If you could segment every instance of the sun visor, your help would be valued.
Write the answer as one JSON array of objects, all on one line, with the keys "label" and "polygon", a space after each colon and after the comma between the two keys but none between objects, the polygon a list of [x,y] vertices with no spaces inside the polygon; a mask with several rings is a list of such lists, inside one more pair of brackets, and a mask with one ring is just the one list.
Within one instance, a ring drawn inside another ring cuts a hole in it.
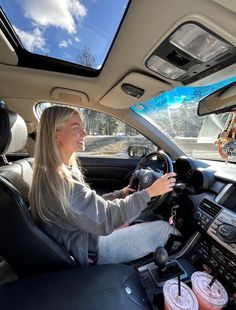
[{"label": "sun visor", "polygon": [[128,108],[136,103],[144,101],[157,95],[161,93],[171,89],[171,85],[157,79],[147,76],[143,74],[134,72],[127,75],[106,94],[100,101],[101,104],[105,106],[117,109],[123,109]]},{"label": "sun visor", "polygon": [[18,61],[18,58],[16,54],[14,49],[7,39],[3,32],[0,29],[0,63],[3,64],[13,65],[17,65]]}]

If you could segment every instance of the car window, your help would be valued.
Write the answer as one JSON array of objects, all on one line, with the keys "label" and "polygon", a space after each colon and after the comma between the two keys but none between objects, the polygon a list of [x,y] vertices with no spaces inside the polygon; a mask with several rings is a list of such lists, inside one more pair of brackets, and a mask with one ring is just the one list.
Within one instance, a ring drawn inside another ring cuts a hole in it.
[{"label": "car window", "polygon": [[[82,108],[78,108],[72,107],[79,111],[84,124],[85,132],[86,130],[85,151],[83,152],[83,156],[100,157],[125,158],[129,158],[128,153],[128,146],[146,146],[149,152],[156,151],[157,147],[150,141],[137,131],[130,126],[119,120],[106,114],[89,109]],[[45,102],[37,105],[37,110],[39,117],[42,113],[44,109],[55,104],[51,103]]]}]

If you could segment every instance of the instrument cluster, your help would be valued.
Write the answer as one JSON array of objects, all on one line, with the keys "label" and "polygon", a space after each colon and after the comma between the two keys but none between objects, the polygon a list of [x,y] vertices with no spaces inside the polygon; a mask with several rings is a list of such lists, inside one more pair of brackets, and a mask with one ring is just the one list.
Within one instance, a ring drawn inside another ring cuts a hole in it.
[{"label": "instrument cluster", "polygon": [[177,179],[185,184],[185,187],[188,192],[193,194],[197,194],[203,192],[208,189],[209,189],[212,184],[213,184],[215,180],[214,171],[205,164],[203,162],[197,161],[187,157],[181,157],[176,160],[175,165],[175,171],[177,174]]}]

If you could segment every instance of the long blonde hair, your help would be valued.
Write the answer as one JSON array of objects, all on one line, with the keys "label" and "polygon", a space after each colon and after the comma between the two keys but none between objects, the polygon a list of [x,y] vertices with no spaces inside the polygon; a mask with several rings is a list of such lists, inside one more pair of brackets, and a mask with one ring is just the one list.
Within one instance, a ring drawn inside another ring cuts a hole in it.
[{"label": "long blonde hair", "polygon": [[[48,205],[52,204],[57,208],[61,208],[66,216],[68,215],[69,209],[69,195],[74,183],[71,173],[63,162],[58,148],[56,142],[56,131],[62,127],[64,123],[68,121],[77,111],[68,107],[58,106],[55,106],[45,109],[41,117],[37,134],[34,165],[33,172],[33,179],[29,195],[29,199],[32,215],[36,218],[48,223],[52,222],[53,217],[57,211],[51,210]],[[74,154],[73,154],[70,160],[70,164],[73,174],[81,183],[85,184],[83,176]]]}]

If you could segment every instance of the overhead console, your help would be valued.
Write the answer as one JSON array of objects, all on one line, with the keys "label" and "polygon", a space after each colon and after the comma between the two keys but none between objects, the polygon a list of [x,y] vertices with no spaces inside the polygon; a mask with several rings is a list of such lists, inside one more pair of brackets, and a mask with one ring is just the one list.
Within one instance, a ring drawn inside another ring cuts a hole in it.
[{"label": "overhead console", "polygon": [[[190,20],[178,25],[157,47],[147,59],[145,65],[151,70],[167,78],[180,81],[184,84],[188,84],[211,74],[215,72],[216,65],[219,70],[224,68],[235,62],[236,49],[234,45],[227,41],[217,33],[216,33],[202,23],[196,21]],[[200,42],[204,42],[204,44],[200,44]]]}]

